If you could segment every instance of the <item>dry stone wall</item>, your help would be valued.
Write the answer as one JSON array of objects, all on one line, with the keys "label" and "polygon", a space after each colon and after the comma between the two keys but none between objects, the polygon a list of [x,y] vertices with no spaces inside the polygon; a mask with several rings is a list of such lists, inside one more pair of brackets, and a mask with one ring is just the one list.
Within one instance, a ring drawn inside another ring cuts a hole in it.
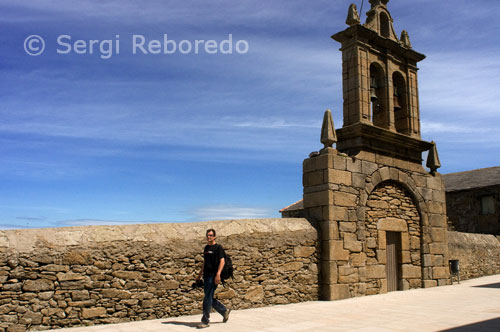
[{"label": "dry stone wall", "polygon": [[149,225],[80,227],[51,229],[0,231],[0,332],[13,332],[83,325],[89,325],[151,319],[201,313],[202,290],[194,290],[190,287],[202,263],[205,229],[214,227],[217,231],[218,241],[232,258],[235,269],[235,278],[225,287],[218,287],[217,297],[233,309],[318,300],[318,257],[316,229],[305,219],[269,219],[229,221],[185,224],[153,224]]},{"label": "dry stone wall", "polygon": [[475,278],[487,275],[500,274],[500,240],[492,235],[465,233],[449,231],[448,234],[449,244],[449,259],[459,259],[460,271],[460,279],[466,279]]}]

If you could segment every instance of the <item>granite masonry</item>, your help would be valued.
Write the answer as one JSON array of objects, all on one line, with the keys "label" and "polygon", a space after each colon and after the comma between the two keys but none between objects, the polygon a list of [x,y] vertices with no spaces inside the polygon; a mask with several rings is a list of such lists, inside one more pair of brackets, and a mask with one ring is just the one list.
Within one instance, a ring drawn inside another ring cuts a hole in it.
[{"label": "granite masonry", "polygon": [[212,227],[217,230],[218,240],[232,258],[235,267],[234,280],[217,290],[217,297],[233,309],[318,300],[318,267],[317,230],[305,219],[268,219],[264,220],[245,220],[202,223],[82,227],[50,229],[0,231],[0,332],[14,332],[74,326],[122,322],[201,313],[202,291],[191,286],[201,265],[205,230]]}]

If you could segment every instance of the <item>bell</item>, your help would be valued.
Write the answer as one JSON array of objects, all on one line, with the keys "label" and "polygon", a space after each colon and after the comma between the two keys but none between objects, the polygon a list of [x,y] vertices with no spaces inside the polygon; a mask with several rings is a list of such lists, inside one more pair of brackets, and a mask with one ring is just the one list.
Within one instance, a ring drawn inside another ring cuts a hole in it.
[{"label": "bell", "polygon": [[378,100],[378,95],[377,97],[376,91],[378,87],[376,80],[374,76],[371,76],[370,87],[370,99],[373,103],[374,102]]},{"label": "bell", "polygon": [[393,100],[394,104],[394,109],[397,111],[402,109],[401,103],[400,100],[401,95],[400,95],[397,87],[395,85],[394,90]]}]

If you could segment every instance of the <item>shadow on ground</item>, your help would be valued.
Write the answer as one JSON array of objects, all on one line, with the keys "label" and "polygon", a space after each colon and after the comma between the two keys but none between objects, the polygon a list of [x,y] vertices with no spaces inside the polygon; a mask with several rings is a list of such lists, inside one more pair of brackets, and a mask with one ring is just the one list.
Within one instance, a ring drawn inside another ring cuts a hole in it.
[{"label": "shadow on ground", "polygon": [[[162,322],[162,324],[169,325],[180,325],[195,328],[197,328],[200,323],[199,321],[194,322],[190,322],[172,321],[168,321],[166,322]],[[210,323],[210,325],[216,324],[219,322],[214,322],[216,323]]]},{"label": "shadow on ground", "polygon": [[472,287],[487,288],[500,288],[500,283],[491,283],[493,284],[487,284],[474,286]]},{"label": "shadow on ground", "polygon": [[440,331],[442,332],[468,332],[472,331],[485,332],[498,332],[500,329],[500,318],[497,318],[493,319],[472,324],[461,326],[449,329],[443,330]]}]

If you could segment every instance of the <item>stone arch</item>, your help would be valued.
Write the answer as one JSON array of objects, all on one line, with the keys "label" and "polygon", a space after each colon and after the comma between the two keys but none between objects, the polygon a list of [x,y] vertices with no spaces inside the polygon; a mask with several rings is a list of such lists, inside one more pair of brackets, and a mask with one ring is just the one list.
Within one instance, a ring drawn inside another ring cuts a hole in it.
[{"label": "stone arch", "polygon": [[415,180],[405,172],[403,172],[397,168],[387,166],[378,169],[369,175],[371,179],[369,183],[366,184],[364,192],[361,193],[360,198],[359,207],[364,208],[369,195],[377,185],[385,181],[393,181],[398,183],[406,189],[414,198],[420,213],[424,219],[423,215],[427,215],[428,210],[423,197],[418,190]]},{"label": "stone arch", "polygon": [[382,64],[376,62],[372,62],[369,67],[370,73],[370,90],[371,112],[371,121],[373,125],[378,127],[389,128],[388,104],[387,95],[387,85],[386,74]]},{"label": "stone arch", "polygon": [[[358,232],[364,240],[365,253],[367,257],[366,266],[368,272],[367,294],[385,293],[389,290],[401,290],[421,287],[423,273],[422,252],[423,248],[422,244],[423,230],[422,218],[415,197],[403,183],[398,180],[393,180],[389,179],[380,179],[366,198],[363,223],[358,224]],[[393,259],[391,264],[389,258],[389,235],[398,239],[397,248],[392,247]],[[390,279],[394,280],[394,288],[387,287]],[[391,270],[388,266],[392,266],[397,275],[387,272]]]}]

